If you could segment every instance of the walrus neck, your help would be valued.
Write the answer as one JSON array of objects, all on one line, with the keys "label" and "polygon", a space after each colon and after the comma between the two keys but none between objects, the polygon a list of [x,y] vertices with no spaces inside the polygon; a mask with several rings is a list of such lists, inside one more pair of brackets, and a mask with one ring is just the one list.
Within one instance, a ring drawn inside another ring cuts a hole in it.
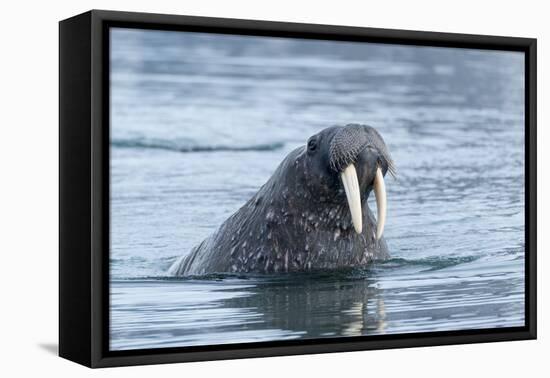
[{"label": "walrus neck", "polygon": [[[295,150],[284,160],[271,178],[252,200],[258,203],[263,202],[263,208],[268,222],[287,223],[292,223],[295,228],[304,232],[321,231],[328,231],[333,232],[337,230],[343,232],[353,229],[351,215],[345,194],[343,190],[330,197],[315,194],[313,189],[308,186],[304,174],[304,161],[299,150]],[[370,192],[370,187],[362,199],[363,206],[366,215],[368,209],[367,200]],[[318,205],[312,207],[312,203]]]}]

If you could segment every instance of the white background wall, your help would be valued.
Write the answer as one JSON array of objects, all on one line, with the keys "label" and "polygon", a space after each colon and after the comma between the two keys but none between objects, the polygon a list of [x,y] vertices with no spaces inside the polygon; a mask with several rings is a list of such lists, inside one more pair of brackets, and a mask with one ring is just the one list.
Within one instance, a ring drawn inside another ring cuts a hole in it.
[{"label": "white background wall", "polygon": [[[392,0],[363,1],[235,0],[124,1],[4,1],[0,26],[0,178],[0,376],[8,377],[40,375],[78,377],[82,376],[181,377],[288,377],[300,375],[330,377],[356,376],[371,377],[494,377],[549,376],[549,327],[544,318],[548,313],[548,301],[543,301],[550,273],[546,251],[549,241],[545,234],[549,225],[549,201],[543,197],[550,186],[546,166],[550,161],[549,132],[545,125],[548,119],[549,93],[549,77],[545,68],[549,66],[550,29],[545,1],[501,1],[459,0],[454,1]],[[538,140],[539,246],[539,341],[532,341],[347,353],[110,369],[92,371],[55,356],[57,341],[58,156],[58,21],[92,8],[285,21],[421,30],[535,37],[539,40]]]}]

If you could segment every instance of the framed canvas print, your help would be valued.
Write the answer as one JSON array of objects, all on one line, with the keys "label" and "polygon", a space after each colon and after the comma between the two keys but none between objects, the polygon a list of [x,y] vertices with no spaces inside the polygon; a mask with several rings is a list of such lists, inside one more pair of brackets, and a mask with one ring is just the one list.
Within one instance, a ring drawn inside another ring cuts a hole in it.
[{"label": "framed canvas print", "polygon": [[102,11],[93,11],[60,22],[60,356],[91,367],[143,364],[527,339],[536,338],[536,40],[532,39]]}]

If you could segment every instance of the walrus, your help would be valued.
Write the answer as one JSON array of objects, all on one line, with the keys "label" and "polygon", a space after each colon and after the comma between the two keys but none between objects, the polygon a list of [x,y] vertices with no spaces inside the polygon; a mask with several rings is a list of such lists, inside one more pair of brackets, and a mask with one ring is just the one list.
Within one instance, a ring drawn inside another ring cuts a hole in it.
[{"label": "walrus", "polygon": [[[190,253],[176,260],[169,270],[173,275],[182,276],[221,273],[273,273],[365,267],[373,261],[387,259],[389,255],[387,245],[382,236],[385,224],[387,203],[384,177],[388,171],[395,177],[394,163],[380,134],[373,127],[360,124],[349,124],[345,126],[329,127],[310,137],[306,144],[291,151],[257,193],[232,215],[212,234],[192,249]],[[368,205],[367,200],[373,189],[376,198],[377,210],[377,221]]]}]

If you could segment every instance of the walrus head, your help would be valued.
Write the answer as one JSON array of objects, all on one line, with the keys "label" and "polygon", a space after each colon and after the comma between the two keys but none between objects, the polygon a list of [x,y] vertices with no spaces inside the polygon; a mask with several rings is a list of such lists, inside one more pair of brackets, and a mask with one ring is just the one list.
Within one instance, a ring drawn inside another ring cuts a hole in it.
[{"label": "walrus head", "polygon": [[306,145],[304,162],[305,170],[305,182],[314,200],[335,204],[347,201],[355,231],[361,235],[363,228],[363,203],[374,188],[377,206],[377,225],[376,238],[380,239],[384,229],[387,208],[384,176],[388,171],[395,176],[395,169],[391,157],[381,136],[374,128],[365,125],[351,124],[344,127],[337,126],[325,129],[309,138]]}]

